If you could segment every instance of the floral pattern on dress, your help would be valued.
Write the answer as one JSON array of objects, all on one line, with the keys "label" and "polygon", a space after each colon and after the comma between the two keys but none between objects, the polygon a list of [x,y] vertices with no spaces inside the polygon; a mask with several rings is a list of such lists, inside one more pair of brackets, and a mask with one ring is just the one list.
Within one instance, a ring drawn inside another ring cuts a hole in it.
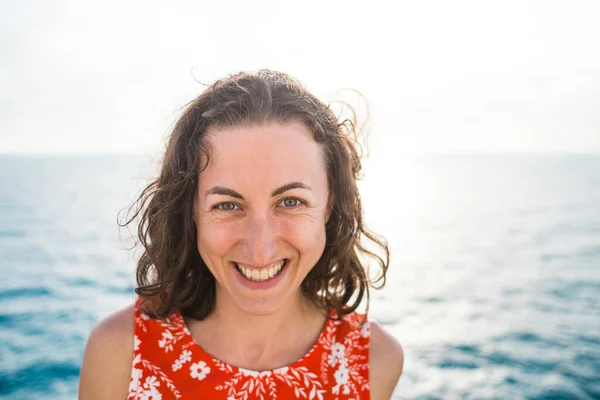
[{"label": "floral pattern on dress", "polygon": [[216,363],[220,369],[233,375],[230,379],[223,384],[215,387],[216,391],[227,391],[227,400],[268,399],[278,399],[278,392],[277,388],[278,382],[282,382],[292,389],[296,398],[313,399],[323,400],[325,391],[317,375],[311,372],[305,367],[286,367],[280,368],[270,371],[262,371],[262,372],[238,368],[236,373],[230,366],[216,360]]},{"label": "floral pattern on dress", "polygon": [[[171,380],[157,367],[148,361],[141,358],[141,354],[136,354],[132,364],[132,372],[130,380],[128,399],[137,400],[163,400],[163,395],[159,389],[162,381],[175,399],[180,399],[181,395]],[[143,377],[144,379],[142,384]]]},{"label": "floral pattern on dress", "polygon": [[233,400],[302,399],[311,400],[366,400],[370,399],[369,372],[369,349],[370,331],[369,324],[360,325],[361,315],[354,313],[345,316],[340,320],[329,319],[316,343],[302,359],[288,366],[268,371],[255,371],[236,367],[213,358],[200,347],[190,333],[181,314],[176,312],[163,321],[148,317],[136,305],[135,312],[134,353],[130,382],[128,400],[160,400],[190,398],[203,398]]},{"label": "floral pattern on dress", "polygon": [[201,380],[205,379],[206,377],[210,372],[210,367],[207,366],[206,362],[202,361],[198,362],[200,363],[195,363],[191,365],[190,370],[190,375],[191,377],[196,379]]}]

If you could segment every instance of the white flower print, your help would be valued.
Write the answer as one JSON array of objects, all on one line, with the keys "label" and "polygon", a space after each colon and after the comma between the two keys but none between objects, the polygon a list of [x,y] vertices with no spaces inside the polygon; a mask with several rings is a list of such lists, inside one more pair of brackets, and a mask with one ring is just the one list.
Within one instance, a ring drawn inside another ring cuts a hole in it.
[{"label": "white flower print", "polygon": [[162,400],[162,394],[156,390],[157,389],[153,387],[153,388],[143,392],[141,399],[146,400]]},{"label": "white flower print", "polygon": [[181,340],[186,337],[186,332],[185,323],[182,318],[168,318],[164,321],[156,321],[163,329],[161,333],[162,339],[158,340],[158,344],[159,348],[164,349],[165,353],[173,351],[175,345]]},{"label": "white flower print", "polygon": [[149,376],[151,377],[147,377],[143,386],[147,389],[151,389],[160,386],[160,383],[155,376]]},{"label": "white flower print", "polygon": [[165,373],[158,367],[154,365],[150,362],[146,360],[142,359],[141,362],[145,371],[150,372],[152,377],[157,378],[161,381],[157,381],[154,384],[154,379],[147,381],[148,385],[149,391],[142,393],[146,395],[151,395],[153,400],[161,398],[162,396],[156,388],[162,381],[171,392],[172,392],[176,399],[181,399],[181,395],[173,383]]},{"label": "white flower print", "polygon": [[162,395],[157,389],[160,385],[160,381],[154,376],[148,376],[145,380],[143,386],[138,384],[141,377],[136,376],[142,374],[142,370],[134,369],[135,374],[135,378],[137,381],[137,387],[130,387],[129,395],[128,398],[132,398],[136,400],[162,400]]},{"label": "white flower print", "polygon": [[332,347],[332,355],[337,358],[341,358],[344,357],[345,351],[345,347],[343,344],[339,343],[336,342]]},{"label": "white flower print", "polygon": [[143,398],[145,390],[140,386],[138,386],[138,387],[134,389],[130,388],[129,392],[128,399],[135,399],[135,400]]},{"label": "white flower print", "polygon": [[190,366],[191,376],[193,378],[197,378],[198,380],[202,380],[206,378],[206,376],[210,373],[210,369],[204,361],[202,361],[198,363],[194,363]]},{"label": "white flower print", "polygon": [[328,363],[330,366],[334,366],[338,364],[338,363],[343,364],[347,363],[346,362],[345,357],[345,352],[346,348],[343,344],[335,342],[334,343],[331,348],[331,353],[328,357]]},{"label": "white flower print", "polygon": [[348,370],[344,365],[341,365],[335,373],[334,376],[336,378],[336,382],[340,384],[347,384],[349,375]]},{"label": "white flower print", "polygon": [[131,379],[130,388],[133,390],[137,390],[140,386],[140,380],[142,376],[143,372],[142,369],[134,368],[132,368]]},{"label": "white flower print", "polygon": [[[160,365],[154,365],[152,361],[142,358],[143,349],[141,349],[141,344],[147,339],[148,328],[155,329],[160,329],[157,325],[164,327],[160,321],[151,320],[137,308],[135,314],[134,350],[134,358],[132,362],[128,399],[131,400],[162,400],[163,396],[160,389],[168,391],[170,398],[181,399],[182,395],[167,374],[162,370]],[[175,333],[171,332],[165,333],[161,331],[163,339],[153,343],[154,346],[159,345],[161,341],[166,353],[173,345],[184,334],[174,330]],[[184,354],[184,358],[191,358],[191,354]],[[168,340],[173,337],[175,340]],[[147,324],[143,321],[148,321]]]},{"label": "white flower print", "polygon": [[[238,372],[229,377],[231,378],[222,385],[214,386],[217,391],[225,391],[229,399],[242,399],[246,400],[251,399],[279,399],[277,387],[279,383],[283,383],[295,392],[295,398],[301,398],[311,400],[323,400],[326,392],[323,387],[316,374],[312,373],[305,367],[284,367],[269,371],[258,371],[238,368]],[[224,372],[228,371],[225,364],[217,363],[219,370]]]},{"label": "white flower print", "polygon": [[345,365],[341,364],[337,371],[333,374],[336,380],[336,386],[332,390],[333,394],[338,394],[340,386],[343,386],[343,394],[348,394],[349,392],[348,382],[349,376],[349,371]]},{"label": "white flower print", "polygon": [[182,368],[183,363],[182,363],[181,359],[176,359],[173,365],[172,366],[172,371],[174,372]]},{"label": "white flower print", "polygon": [[190,362],[192,358],[191,359],[192,352],[184,349],[180,355],[178,359],[177,358],[172,366],[172,371],[176,371],[182,368],[182,367],[186,362]]},{"label": "white flower print", "polygon": [[334,358],[332,354],[329,354],[327,357],[327,363],[332,367],[336,365],[337,361],[335,357]]},{"label": "white flower print", "polygon": [[334,398],[346,399],[346,397],[359,398],[360,394],[369,391],[368,370],[368,352],[370,332],[370,325],[368,320],[360,327],[361,316],[352,314],[344,317],[338,325],[345,325],[344,330],[344,336],[339,336],[336,331],[330,332],[326,331],[323,339],[324,347],[327,352],[322,354],[321,361],[321,378],[325,384],[330,385]]},{"label": "white flower print", "polygon": [[[300,363],[268,371],[261,372],[227,365],[194,352],[194,343],[180,315],[163,320],[148,320],[139,311],[136,315],[136,331],[134,337],[135,351],[129,390],[128,400],[152,400],[183,399],[191,396],[191,391],[202,391],[203,395],[230,400],[286,400],[291,398],[306,400],[323,400],[330,397],[338,400],[359,399],[369,390],[368,371],[368,352],[370,327],[368,322],[360,327],[358,317],[351,315],[335,322],[328,322],[314,350],[317,354],[312,358],[305,358],[320,364],[316,368]],[[163,355],[159,358],[158,354],[148,352],[149,346]]]},{"label": "white flower print", "polygon": [[183,350],[181,354],[179,359],[180,359],[182,363],[188,362],[192,360],[191,359],[192,352],[188,350]]},{"label": "white flower print", "polygon": [[160,340],[159,340],[158,344],[160,348],[164,348],[166,352],[173,349],[172,344],[172,342],[174,338],[170,331],[166,330],[162,332],[162,337],[164,337]]}]

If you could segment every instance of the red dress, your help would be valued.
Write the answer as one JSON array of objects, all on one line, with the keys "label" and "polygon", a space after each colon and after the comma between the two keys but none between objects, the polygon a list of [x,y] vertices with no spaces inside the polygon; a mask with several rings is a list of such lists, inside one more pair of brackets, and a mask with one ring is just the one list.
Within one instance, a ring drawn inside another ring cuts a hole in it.
[{"label": "red dress", "polygon": [[221,399],[226,400],[309,399],[370,400],[369,369],[369,341],[370,331],[368,322],[361,327],[362,314],[354,313],[347,315],[340,321],[328,320],[318,340],[311,350],[301,359],[288,366],[268,371],[254,371],[236,367],[217,360],[205,352],[197,343],[189,331],[180,313],[176,311],[166,320],[152,319],[140,311],[136,301],[135,314],[134,354],[128,399],[160,400],[175,399]]}]

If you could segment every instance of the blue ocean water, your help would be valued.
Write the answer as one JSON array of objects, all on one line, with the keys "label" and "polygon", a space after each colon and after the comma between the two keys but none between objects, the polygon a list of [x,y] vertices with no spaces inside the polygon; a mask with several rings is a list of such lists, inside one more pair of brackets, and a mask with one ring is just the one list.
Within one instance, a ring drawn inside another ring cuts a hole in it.
[{"label": "blue ocean water", "polygon": [[[600,399],[600,156],[528,155],[428,155],[370,161],[361,187],[367,224],[388,238],[393,256],[385,290],[374,293],[370,309],[371,317],[378,320],[402,343],[405,353],[404,372],[394,399]],[[79,369],[87,336],[96,321],[133,300],[135,255],[122,249],[132,243],[126,231],[120,232],[116,223],[118,210],[129,205],[156,167],[148,157],[127,155],[83,156],[0,156],[0,394],[0,399],[76,399]]]}]

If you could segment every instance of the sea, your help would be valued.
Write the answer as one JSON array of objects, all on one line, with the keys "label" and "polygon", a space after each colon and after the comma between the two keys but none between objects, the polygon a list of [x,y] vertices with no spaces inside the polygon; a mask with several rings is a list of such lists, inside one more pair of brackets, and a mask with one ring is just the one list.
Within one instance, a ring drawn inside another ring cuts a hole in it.
[{"label": "sea", "polygon": [[[393,399],[600,399],[600,155],[520,154],[422,154],[368,159],[360,186],[367,226],[388,240],[391,256],[385,287],[372,291],[368,313],[399,341],[405,353],[404,370]],[[4,155],[0,156],[0,399],[77,399],[79,371],[88,334],[97,321],[134,300],[136,250],[132,250],[134,229],[119,228],[117,222],[158,169],[160,157],[145,155]],[[368,273],[378,275],[373,267]]]}]

